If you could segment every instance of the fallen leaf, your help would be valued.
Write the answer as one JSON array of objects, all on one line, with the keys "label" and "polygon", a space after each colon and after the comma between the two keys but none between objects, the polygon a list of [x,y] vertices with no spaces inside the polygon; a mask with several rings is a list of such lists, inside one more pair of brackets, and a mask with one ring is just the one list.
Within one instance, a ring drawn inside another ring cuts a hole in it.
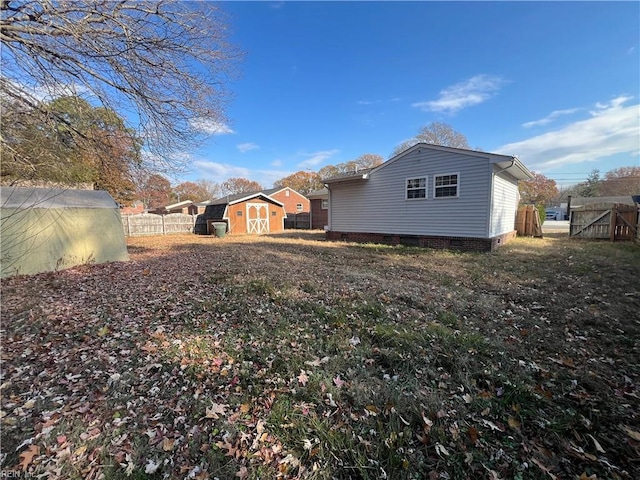
[{"label": "fallen leaf", "polygon": [[478,431],[476,427],[472,426],[468,428],[467,433],[468,434],[471,441],[474,445],[477,442],[478,438]]},{"label": "fallen leaf", "polygon": [[597,451],[601,453],[606,453],[605,451],[597,440],[590,434],[587,435],[592,439],[592,440]]},{"label": "fallen leaf", "polygon": [[336,387],[340,389],[346,382],[342,380],[339,374],[333,379],[333,383],[337,386]]},{"label": "fallen leaf", "polygon": [[448,456],[450,455],[449,453],[444,446],[439,443],[436,443],[435,450],[436,448],[436,452],[439,456],[446,455],[444,456]]},{"label": "fallen leaf", "polygon": [[40,451],[39,446],[35,445],[30,445],[27,450],[19,454],[20,461],[19,465],[23,471],[26,471],[28,467],[32,462],[35,456],[39,455]]},{"label": "fallen leaf", "polygon": [[152,460],[148,460],[148,461],[145,467],[145,473],[150,474],[151,474],[155,473],[158,469],[160,465],[161,464],[156,463]]},{"label": "fallen leaf", "polygon": [[521,424],[518,420],[513,417],[509,416],[508,419],[508,424],[512,429],[519,430],[521,426]]},{"label": "fallen leaf", "polygon": [[303,386],[306,386],[307,381],[308,383],[309,378],[304,370],[301,370],[301,372],[299,376],[297,378],[298,382]]},{"label": "fallen leaf", "polygon": [[87,448],[86,446],[81,446],[73,452],[73,456],[78,457],[82,455],[86,452]]},{"label": "fallen leaf", "polygon": [[468,393],[467,393],[462,397],[466,404],[470,404],[473,400],[473,397]]},{"label": "fallen leaf", "polygon": [[239,479],[244,479],[248,477],[248,470],[246,466],[242,466],[235,476],[241,478]]},{"label": "fallen leaf", "polygon": [[218,419],[220,415],[224,415],[226,411],[226,406],[222,404],[213,403],[211,407],[207,407],[206,410],[206,418],[209,418]]},{"label": "fallen leaf", "polygon": [[172,451],[176,440],[172,438],[164,438],[164,439],[162,443],[162,447],[164,451]]},{"label": "fallen leaf", "polygon": [[631,438],[637,441],[640,441],[640,433],[631,429],[631,428],[625,425],[621,425],[621,429]]}]

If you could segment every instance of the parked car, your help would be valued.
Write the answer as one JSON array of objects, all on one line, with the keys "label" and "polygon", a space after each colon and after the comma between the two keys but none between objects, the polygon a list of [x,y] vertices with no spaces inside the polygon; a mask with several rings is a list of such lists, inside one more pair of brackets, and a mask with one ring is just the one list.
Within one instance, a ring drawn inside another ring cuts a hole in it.
[{"label": "parked car", "polygon": [[548,220],[557,220],[561,219],[561,215],[560,212],[550,210],[545,212],[545,219]]}]

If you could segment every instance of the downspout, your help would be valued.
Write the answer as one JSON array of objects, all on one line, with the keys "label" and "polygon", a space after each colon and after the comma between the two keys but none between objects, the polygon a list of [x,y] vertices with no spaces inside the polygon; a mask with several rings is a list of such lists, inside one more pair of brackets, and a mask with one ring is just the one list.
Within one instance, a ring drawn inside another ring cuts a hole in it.
[{"label": "downspout", "polygon": [[331,215],[332,203],[330,199],[331,195],[331,190],[329,184],[324,184],[328,191],[328,195],[327,216],[327,225],[328,229],[325,233],[325,236],[329,231],[333,230],[332,229]]}]

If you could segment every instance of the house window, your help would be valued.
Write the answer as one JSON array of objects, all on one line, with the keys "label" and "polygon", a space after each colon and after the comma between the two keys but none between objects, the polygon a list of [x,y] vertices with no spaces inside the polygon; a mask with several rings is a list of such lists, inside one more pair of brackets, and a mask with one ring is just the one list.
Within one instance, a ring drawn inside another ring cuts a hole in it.
[{"label": "house window", "polygon": [[410,178],[406,180],[406,199],[419,199],[426,198],[426,177],[420,177],[418,178]]},{"label": "house window", "polygon": [[322,199],[321,202],[321,209],[325,210],[328,209],[328,203],[329,203],[328,199]]},{"label": "house window", "polygon": [[290,196],[290,191],[288,190],[285,191],[285,196],[288,197]]},{"label": "house window", "polygon": [[300,212],[303,210],[303,205],[301,203],[297,203],[296,205],[296,209],[299,213]]},{"label": "house window", "polygon": [[459,193],[458,189],[459,183],[459,174],[455,173],[455,174],[438,175],[434,176],[434,198],[457,197]]}]

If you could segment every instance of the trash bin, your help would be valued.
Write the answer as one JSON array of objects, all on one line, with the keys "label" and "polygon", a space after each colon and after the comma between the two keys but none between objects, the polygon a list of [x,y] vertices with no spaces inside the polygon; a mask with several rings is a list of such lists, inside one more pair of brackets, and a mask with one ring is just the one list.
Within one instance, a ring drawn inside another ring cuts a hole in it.
[{"label": "trash bin", "polygon": [[215,232],[215,236],[219,238],[223,238],[226,234],[227,224],[223,222],[215,222],[211,225],[213,225]]}]

